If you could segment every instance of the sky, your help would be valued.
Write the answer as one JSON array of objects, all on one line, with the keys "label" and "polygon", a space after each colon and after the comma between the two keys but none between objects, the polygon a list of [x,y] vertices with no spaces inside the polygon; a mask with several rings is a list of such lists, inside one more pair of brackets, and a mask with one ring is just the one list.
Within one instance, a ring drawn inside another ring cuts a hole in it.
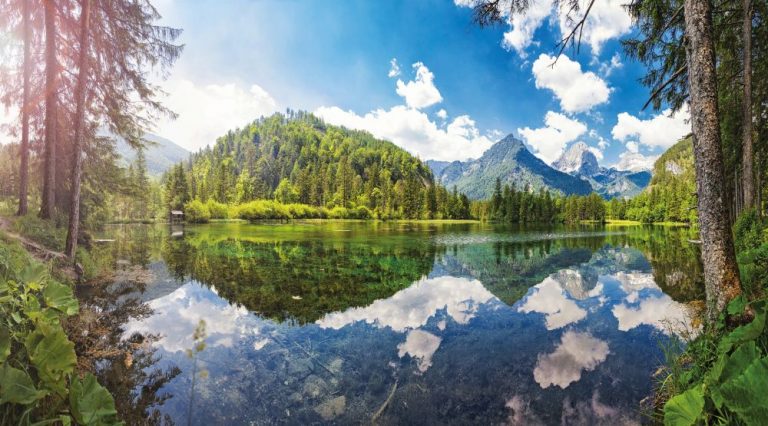
[{"label": "sky", "polygon": [[479,157],[490,145],[510,133],[524,141],[534,154],[551,164],[570,145],[580,141],[589,145],[602,165],[626,167],[648,163],[690,131],[686,110],[669,117],[669,111],[640,111],[650,92],[638,82],[645,68],[623,56],[619,40],[631,34],[631,21],[618,0],[598,0],[587,23],[579,52],[567,49],[554,65],[557,43],[570,24],[549,0],[533,0],[526,15],[507,17],[507,24],[482,29],[472,24],[472,0],[227,0],[158,0],[153,2],[163,16],[161,24],[182,28],[185,50],[162,85],[169,94],[164,102],[180,115],[177,120],[160,122],[153,131],[193,151],[210,144],[228,130],[243,126],[261,116],[289,109],[311,111],[333,124],[368,130],[376,136],[393,142],[421,158],[453,161]]}]

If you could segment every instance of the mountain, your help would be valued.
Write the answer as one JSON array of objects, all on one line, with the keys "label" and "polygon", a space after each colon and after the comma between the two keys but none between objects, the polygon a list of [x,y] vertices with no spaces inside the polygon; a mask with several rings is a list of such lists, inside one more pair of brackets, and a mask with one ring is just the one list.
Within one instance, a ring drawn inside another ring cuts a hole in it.
[{"label": "mountain", "polygon": [[[191,154],[186,149],[169,140],[153,134],[147,134],[143,137],[148,143],[145,150],[145,156],[147,164],[147,169],[149,174],[156,177],[161,175],[173,165],[187,158]],[[117,151],[127,164],[134,161],[136,157],[136,152],[123,138],[115,137]]]},{"label": "mountain", "polygon": [[[464,195],[449,193],[445,187],[435,185],[432,171],[419,159],[391,142],[377,139],[367,132],[330,125],[310,113],[289,110],[286,114],[276,114],[258,119],[218,138],[215,143],[190,155],[183,168],[175,171],[180,188],[186,187],[186,198],[232,204],[246,204],[254,200],[276,200],[286,204],[299,203],[335,211],[334,216],[342,216],[351,210],[350,217],[407,218],[468,218],[470,201]],[[255,214],[262,214],[257,203],[251,206]]]},{"label": "mountain", "polygon": [[478,159],[464,162],[456,161],[446,165],[441,162],[428,162],[438,182],[450,188],[454,186],[471,199],[490,199],[497,178],[501,179],[502,185],[514,185],[518,190],[529,186],[532,190],[547,189],[558,194],[589,194],[592,190],[589,183],[579,178],[552,168],[530,152],[519,139],[509,135],[496,143]]},{"label": "mountain", "polygon": [[553,168],[588,181],[594,191],[606,199],[618,197],[623,198],[630,198],[642,192],[648,185],[651,179],[651,173],[647,170],[618,170],[614,168],[607,168],[599,166],[596,156],[584,142],[578,142],[565,151],[553,164]]},{"label": "mountain", "polygon": [[567,151],[563,153],[561,157],[552,164],[552,167],[566,173],[573,173],[585,176],[591,176],[599,173],[600,168],[596,157],[586,144],[582,142],[578,142],[570,147]]}]

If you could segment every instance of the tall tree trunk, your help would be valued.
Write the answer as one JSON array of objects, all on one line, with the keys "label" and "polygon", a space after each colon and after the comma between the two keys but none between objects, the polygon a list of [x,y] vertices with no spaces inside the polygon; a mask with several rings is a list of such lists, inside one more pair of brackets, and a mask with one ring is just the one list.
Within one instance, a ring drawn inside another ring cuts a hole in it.
[{"label": "tall tree trunk", "polygon": [[711,324],[730,300],[740,294],[740,279],[728,217],[724,187],[724,161],[721,147],[714,48],[712,26],[712,13],[710,0],[685,0],[684,5],[686,45],[690,99],[691,121],[692,126],[700,229],[707,301],[707,316]]},{"label": "tall tree trunk", "polygon": [[747,209],[754,207],[755,193],[753,146],[752,109],[752,50],[751,46],[752,30],[752,0],[743,0],[743,41],[744,45],[743,52],[744,57],[743,60],[744,75],[743,80],[744,87],[743,106],[743,133],[742,162],[743,174],[742,178],[743,198],[744,208]]},{"label": "tall tree trunk", "polygon": [[24,49],[23,54],[23,87],[21,115],[21,137],[20,168],[19,173],[20,177],[19,188],[19,204],[17,214],[21,216],[28,214],[29,150],[29,127],[30,105],[29,99],[30,85],[30,81],[32,69],[31,56],[31,47],[32,39],[30,17],[30,8],[29,1],[24,1],[22,6],[23,34]]},{"label": "tall tree trunk", "polygon": [[55,187],[57,119],[57,95],[58,87],[56,75],[58,71],[56,56],[56,25],[55,21],[56,7],[54,0],[43,0],[46,40],[45,54],[46,58],[45,105],[45,120],[43,186],[40,218],[51,219],[55,202]]},{"label": "tall tree trunk", "polygon": [[83,143],[83,134],[85,130],[85,118],[86,86],[89,44],[88,40],[90,23],[90,0],[82,0],[80,24],[78,77],[75,90],[76,108],[74,127],[74,137],[72,151],[73,158],[72,165],[73,165],[71,183],[69,223],[66,244],[65,253],[69,259],[74,260],[79,230],[80,212],[80,199],[83,157],[82,149]]}]

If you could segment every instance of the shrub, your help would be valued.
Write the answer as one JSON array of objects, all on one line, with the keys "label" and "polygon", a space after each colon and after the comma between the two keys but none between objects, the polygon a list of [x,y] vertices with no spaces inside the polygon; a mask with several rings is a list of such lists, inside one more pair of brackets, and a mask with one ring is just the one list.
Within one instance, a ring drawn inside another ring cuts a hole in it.
[{"label": "shrub", "polygon": [[737,219],[733,226],[733,230],[735,247],[737,252],[758,248],[762,242],[763,225],[755,209],[750,209],[743,212]]},{"label": "shrub", "polygon": [[206,205],[199,200],[195,199],[185,204],[184,209],[185,221],[192,223],[206,223],[211,219],[211,214]]},{"label": "shrub", "polygon": [[41,219],[33,214],[29,214],[18,218],[14,221],[14,227],[17,232],[26,237],[52,250],[63,251],[66,237],[66,228],[56,228],[53,222]]},{"label": "shrub", "polygon": [[114,401],[109,392],[98,383],[93,375],[88,372],[81,380],[76,371],[77,360],[74,345],[69,339],[61,325],[61,319],[78,313],[79,305],[70,288],[52,279],[44,265],[32,261],[20,247],[0,242],[0,331],[0,408],[4,424],[118,424]]},{"label": "shrub", "polygon": [[205,206],[208,210],[210,214],[210,219],[226,219],[229,217],[228,210],[228,206],[225,204],[217,202],[211,199],[206,202]]}]

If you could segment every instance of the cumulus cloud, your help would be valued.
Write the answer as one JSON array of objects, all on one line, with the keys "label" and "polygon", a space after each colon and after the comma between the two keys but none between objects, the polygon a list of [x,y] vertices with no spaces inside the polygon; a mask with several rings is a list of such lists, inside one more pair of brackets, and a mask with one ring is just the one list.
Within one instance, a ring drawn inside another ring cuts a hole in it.
[{"label": "cumulus cloud", "polygon": [[572,119],[562,114],[550,111],[545,115],[545,127],[533,129],[526,127],[518,130],[518,132],[525,141],[533,148],[534,154],[546,162],[551,164],[562,154],[567,144],[575,140],[587,131],[587,126],[578,120]]},{"label": "cumulus cloud", "polygon": [[448,276],[424,279],[386,299],[378,300],[366,307],[352,308],[342,312],[328,314],[316,322],[322,328],[340,329],[357,321],[362,321],[383,328],[388,327],[397,332],[403,332],[426,325],[429,319],[437,314],[437,310],[446,309],[448,314],[456,323],[467,324],[475,315],[480,305],[493,300],[494,296],[484,288],[480,281]]},{"label": "cumulus cloud", "polygon": [[588,111],[593,107],[607,102],[611,91],[604,80],[592,72],[583,72],[580,63],[572,60],[565,54],[561,55],[553,67],[556,57],[545,54],[541,54],[533,64],[533,71],[536,88],[545,88],[551,90],[560,103],[561,108],[566,112],[575,113]]},{"label": "cumulus cloud", "polygon": [[615,53],[609,61],[601,64],[600,67],[600,74],[607,78],[615,70],[622,67],[623,64],[618,53]]},{"label": "cumulus cloud", "polygon": [[564,389],[581,378],[582,371],[592,371],[607,358],[610,351],[607,343],[594,337],[590,333],[578,332],[571,330],[564,333],[559,344],[553,353],[539,355],[533,375],[535,380],[544,390],[550,386],[558,386]]},{"label": "cumulus cloud", "polygon": [[525,302],[517,309],[521,312],[528,313],[534,312],[544,314],[546,326],[547,330],[554,330],[576,322],[586,317],[587,311],[581,308],[572,300],[566,297],[565,293],[559,282],[552,277],[548,277],[541,283],[535,286],[535,291],[526,297]]},{"label": "cumulus cloud", "polygon": [[615,305],[611,311],[618,321],[618,329],[622,331],[629,331],[643,324],[651,326],[667,334],[685,332],[691,330],[691,314],[685,305],[674,301],[670,296],[663,294],[653,294],[643,297],[642,293],[632,292],[627,295],[625,303]]},{"label": "cumulus cloud", "polygon": [[417,62],[412,65],[416,73],[415,80],[405,83],[398,78],[396,93],[405,99],[407,105],[412,108],[421,109],[433,105],[442,101],[442,97],[439,91],[434,84],[434,75],[422,62]]},{"label": "cumulus cloud", "polygon": [[413,66],[416,71],[416,79],[405,83],[398,78],[396,92],[404,98],[406,105],[400,105],[387,109],[380,108],[360,116],[351,110],[347,111],[335,106],[322,106],[315,110],[315,114],[329,123],[355,129],[366,130],[378,138],[390,140],[397,145],[422,158],[447,161],[464,160],[481,156],[494,142],[489,135],[481,134],[474,121],[467,115],[456,116],[451,122],[446,122],[448,115],[443,108],[434,113],[443,122],[439,125],[420,109],[442,102],[442,98],[434,83],[434,76],[423,63],[417,62]]},{"label": "cumulus cloud", "polygon": [[637,139],[639,143],[651,148],[659,147],[665,149],[670,147],[691,132],[689,109],[687,105],[674,115],[670,109],[664,111],[660,114],[654,116],[649,119],[640,119],[626,112],[618,114],[617,123],[612,130],[612,135],[616,140],[625,141],[631,138]]},{"label": "cumulus cloud", "polygon": [[388,110],[378,109],[361,116],[351,111],[345,111],[337,107],[320,107],[314,113],[331,124],[370,131],[376,137],[389,140],[421,158],[450,161],[479,157],[493,144],[492,140],[479,132],[474,121],[465,115],[457,117],[444,128],[431,121],[428,115],[421,111],[403,106],[396,106]]},{"label": "cumulus cloud", "polygon": [[422,374],[432,365],[431,361],[432,357],[439,347],[441,342],[441,338],[430,333],[420,330],[413,330],[408,333],[405,341],[397,346],[398,350],[398,356],[401,358],[407,355],[417,360],[417,367]]},{"label": "cumulus cloud", "polygon": [[390,69],[387,76],[391,78],[399,76],[401,72],[399,65],[396,58],[394,58],[390,60]]},{"label": "cumulus cloud", "polygon": [[516,13],[507,17],[507,21],[510,27],[509,31],[504,33],[502,42],[502,46],[508,50],[515,50],[520,57],[527,57],[526,49],[532,44],[534,33],[542,24],[544,20],[552,14],[553,10],[552,2],[549,0],[534,0],[530,2],[529,7],[524,13]]},{"label": "cumulus cloud", "polygon": [[[505,18],[510,29],[504,33],[502,44],[507,50],[514,50],[522,57],[526,56],[526,50],[533,42],[533,38],[536,31],[549,17],[558,26],[562,36],[569,33],[575,24],[584,15],[578,14],[568,16],[569,8],[567,4],[563,4],[560,8],[553,8],[550,0],[531,0],[527,9],[522,13],[509,14],[510,6],[509,0],[499,2],[500,11]],[[594,4],[581,31],[581,42],[589,46],[595,56],[599,55],[602,47],[609,40],[620,37],[630,31],[632,23],[631,18],[623,6],[627,0],[601,0]],[[477,0],[453,0],[458,7],[473,7],[477,4]],[[585,10],[586,1],[582,0],[581,12]]]},{"label": "cumulus cloud", "polygon": [[633,172],[652,170],[655,163],[659,156],[655,155],[648,156],[635,152],[629,151],[619,154],[619,160],[613,167],[618,170],[623,171],[635,171]]},{"label": "cumulus cloud", "polygon": [[165,83],[164,88],[170,94],[164,101],[165,105],[178,114],[177,120],[162,120],[154,131],[160,135],[190,150],[196,150],[215,142],[216,138],[223,135],[229,130],[242,126],[263,115],[270,115],[278,110],[277,102],[263,89],[255,84],[246,89],[234,83],[222,84],[198,85],[188,80],[172,80]]},{"label": "cumulus cloud", "polygon": [[[594,3],[581,33],[581,42],[590,45],[593,55],[598,56],[603,45],[608,41],[628,33],[632,25],[632,20],[625,8],[626,0],[601,0]],[[570,32],[583,15],[583,13],[568,17],[568,4],[563,4],[559,13],[560,32],[564,35]],[[587,1],[582,0],[582,10],[584,12]]]}]

